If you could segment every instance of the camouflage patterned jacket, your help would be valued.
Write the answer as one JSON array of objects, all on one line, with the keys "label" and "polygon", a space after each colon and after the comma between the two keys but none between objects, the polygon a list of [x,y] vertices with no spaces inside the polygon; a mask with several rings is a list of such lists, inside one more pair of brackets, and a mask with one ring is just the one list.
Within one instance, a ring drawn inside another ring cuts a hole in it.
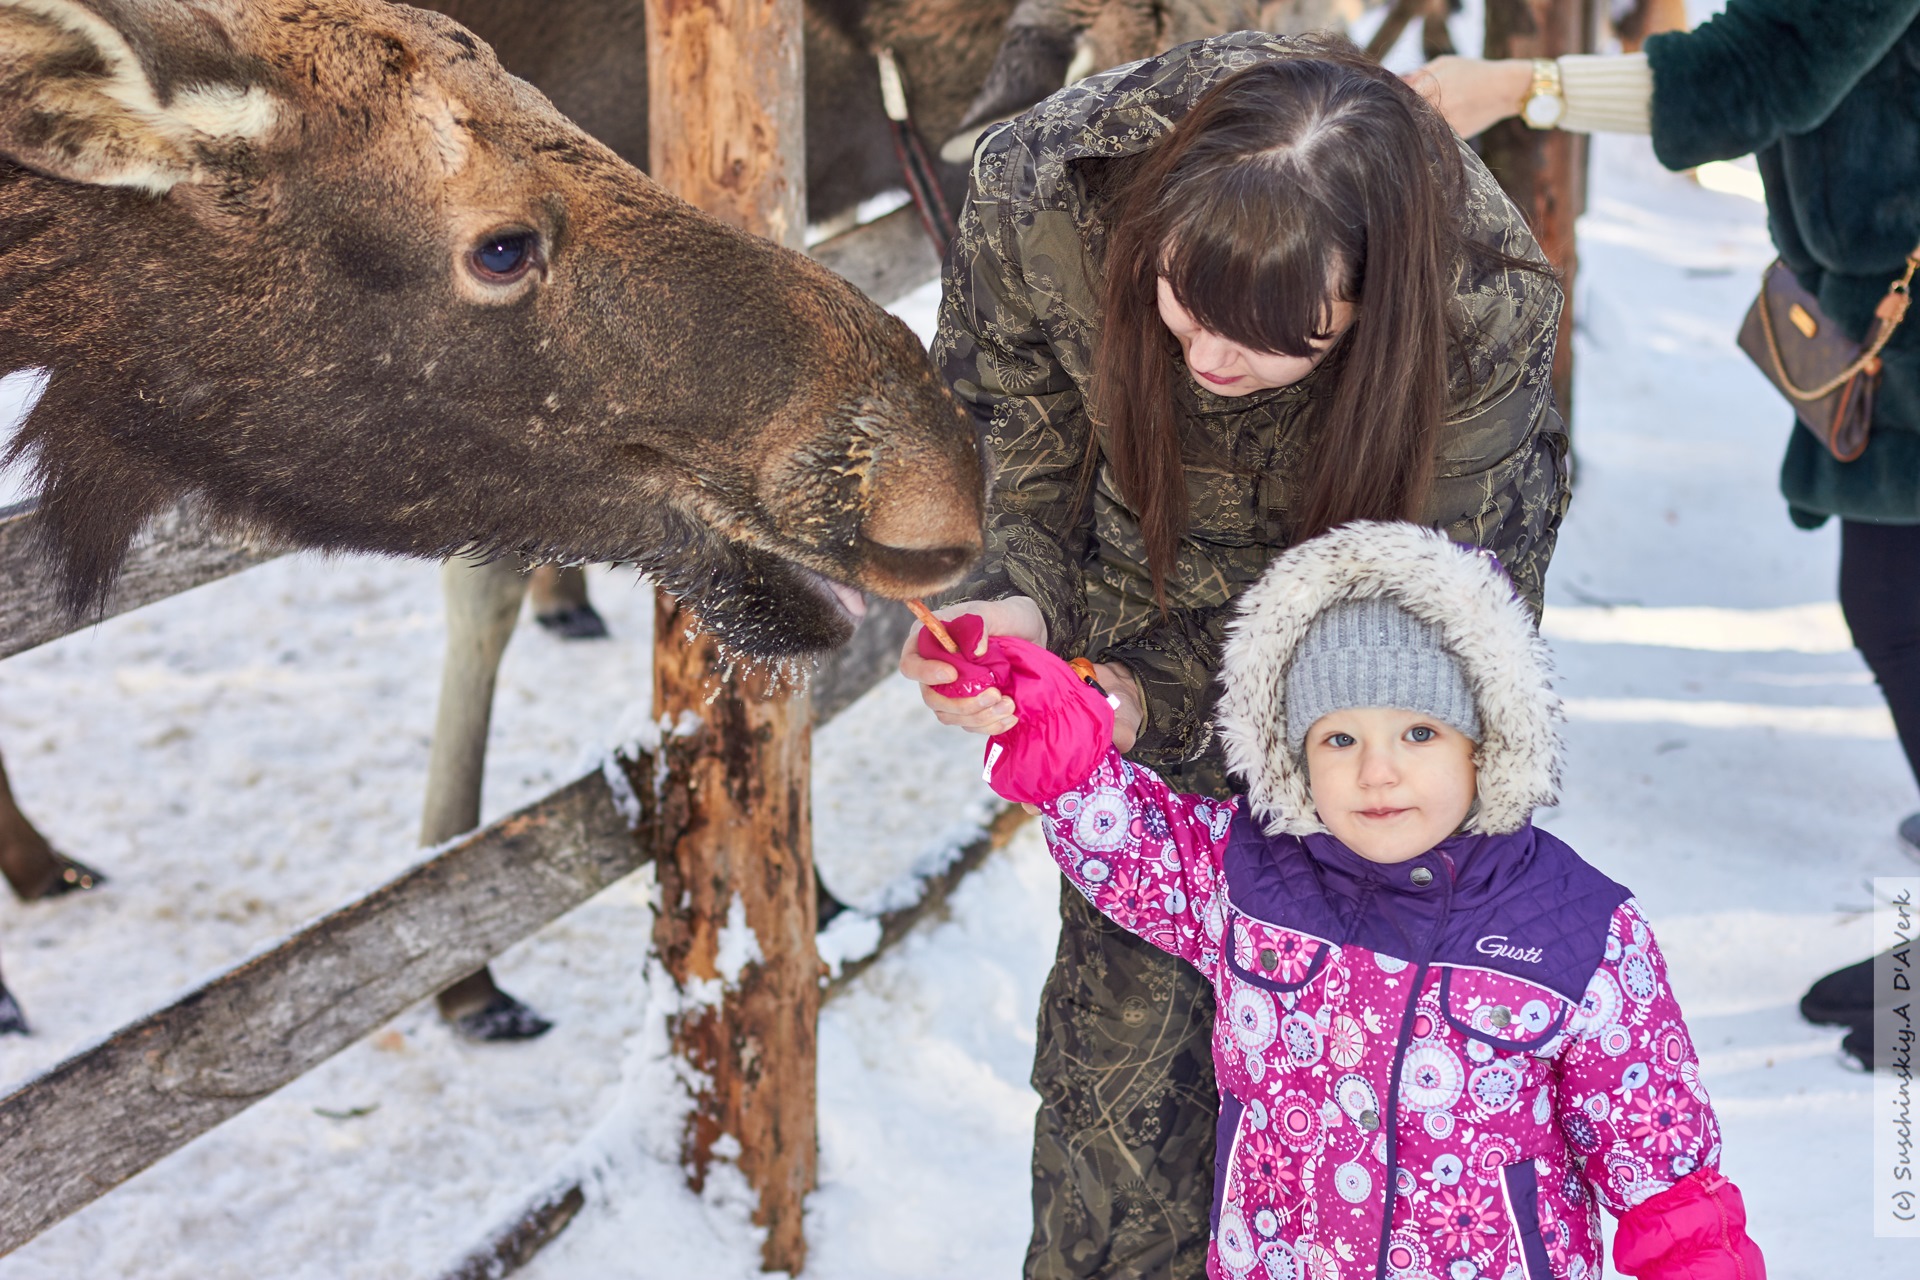
[{"label": "camouflage patterned jacket", "polygon": [[[1027,594],[1040,605],[1055,652],[1123,663],[1141,683],[1147,718],[1132,756],[1164,772],[1201,757],[1211,739],[1212,682],[1230,603],[1288,543],[1298,465],[1307,451],[1326,389],[1318,371],[1296,385],[1234,398],[1216,396],[1181,376],[1191,517],[1161,615],[1154,602],[1138,521],[1118,496],[1104,457],[1085,504],[1073,503],[1091,429],[1085,407],[1098,335],[1097,299],[1105,239],[1098,200],[1100,162],[1144,151],[1208,88],[1249,65],[1288,54],[1286,40],[1252,31],[1193,43],[1081,81],[985,136],[976,151],[968,199],[946,268],[934,358],[983,433],[995,470],[986,563],[969,588],[975,598]],[[1563,294],[1552,278],[1530,271],[1468,272],[1457,293],[1463,331],[1429,519],[1455,539],[1495,550],[1537,612],[1545,570],[1567,502],[1566,434],[1551,401],[1550,377]],[[1468,233],[1513,255],[1541,259],[1522,219],[1480,162],[1463,148],[1469,174]]]}]

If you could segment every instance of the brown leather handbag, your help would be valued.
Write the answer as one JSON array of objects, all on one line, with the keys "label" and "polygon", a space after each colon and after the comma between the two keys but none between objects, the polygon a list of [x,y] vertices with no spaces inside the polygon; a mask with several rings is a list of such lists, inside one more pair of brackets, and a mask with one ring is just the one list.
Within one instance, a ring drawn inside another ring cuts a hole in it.
[{"label": "brown leather handbag", "polygon": [[1837,460],[1850,463],[1866,449],[1881,366],[1880,354],[1908,312],[1911,280],[1920,268],[1920,245],[1906,258],[1904,275],[1893,282],[1876,308],[1876,327],[1868,345],[1852,342],[1820,308],[1817,299],[1803,288],[1783,262],[1775,260],[1763,275],[1760,291],[1740,330],[1738,344],[1792,404],[1801,424],[1821,440]]}]

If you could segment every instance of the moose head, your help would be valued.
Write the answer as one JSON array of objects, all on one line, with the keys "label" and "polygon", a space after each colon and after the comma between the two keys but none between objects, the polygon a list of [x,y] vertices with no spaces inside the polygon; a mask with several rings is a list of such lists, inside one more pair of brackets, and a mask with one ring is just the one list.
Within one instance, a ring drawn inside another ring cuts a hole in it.
[{"label": "moose head", "polygon": [[0,370],[43,367],[50,380],[12,449],[38,480],[49,545],[76,610],[101,601],[144,519],[175,498],[195,494],[220,516],[313,547],[438,557],[458,551],[638,563],[691,605],[725,643],[761,656],[815,652],[846,639],[861,591],[904,597],[952,583],[980,551],[983,485],[977,441],[905,326],[807,258],[730,229],[662,191],[501,70],[489,49],[445,16],[371,0],[0,0]]}]

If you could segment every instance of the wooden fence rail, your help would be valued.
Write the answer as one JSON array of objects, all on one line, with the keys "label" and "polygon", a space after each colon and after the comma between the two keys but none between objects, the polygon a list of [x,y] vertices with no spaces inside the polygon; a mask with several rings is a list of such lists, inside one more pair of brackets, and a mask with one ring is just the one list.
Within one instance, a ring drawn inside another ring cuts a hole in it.
[{"label": "wooden fence rail", "polygon": [[36,504],[31,501],[0,509],[0,658],[9,657],[96,623],[284,555],[288,547],[223,531],[210,526],[190,504],[173,506],[154,518],[136,539],[117,585],[100,612],[77,616],[67,610],[40,544]]},{"label": "wooden fence rail", "polygon": [[641,801],[641,821],[631,831],[617,810],[607,777],[597,771],[464,839],[367,896],[338,910],[0,1100],[0,1254],[10,1251],[183,1145],[302,1075],[411,1006],[482,964],[652,858],[661,822],[672,820],[674,773],[656,794],[652,754],[622,761]]},{"label": "wooden fence rail", "polygon": [[[681,767],[696,743],[682,738],[616,763],[640,809],[634,826],[621,817],[605,772],[593,773],[459,841],[365,897],[329,915],[0,1099],[0,1255],[10,1252],[154,1163],[303,1075],[459,976],[480,965],[651,860],[662,837],[684,821]],[[1009,806],[928,882],[917,902],[881,916],[881,941],[873,953],[848,963],[823,994],[837,993],[945,902],[963,878],[1009,841],[1027,815]],[[523,1264],[582,1206],[577,1183],[542,1194],[453,1274],[501,1276]]]},{"label": "wooden fence rail", "polygon": [[[634,829],[619,816],[605,772],[589,774],[450,846],[366,897],[339,910],[0,1099],[0,1255],[9,1252],[178,1148],[297,1078],[446,984],[477,967],[653,858],[662,836],[682,824],[680,764],[694,743],[670,738],[663,770],[646,754],[619,762],[641,808]],[[910,621],[904,609],[887,601],[821,675],[815,715],[822,725],[887,676]],[[882,917],[882,951],[933,909],[960,879],[1007,839],[1013,828],[1004,814],[930,883],[920,902]],[[850,964],[835,986],[872,960]]]}]

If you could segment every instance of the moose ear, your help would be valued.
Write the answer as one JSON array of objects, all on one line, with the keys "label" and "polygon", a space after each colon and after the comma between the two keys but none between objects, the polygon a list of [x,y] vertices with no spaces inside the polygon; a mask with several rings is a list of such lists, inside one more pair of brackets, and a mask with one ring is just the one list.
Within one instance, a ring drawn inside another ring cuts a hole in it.
[{"label": "moose ear", "polygon": [[[158,195],[185,181],[196,180],[201,146],[224,139],[257,136],[272,126],[276,114],[273,99],[258,87],[245,87],[225,78],[200,48],[167,48],[167,34],[146,20],[141,7],[114,0],[0,0],[0,156],[39,173],[73,182],[140,189]],[[192,69],[161,80],[152,69],[171,64]],[[187,11],[188,5],[168,5],[159,10]],[[186,44],[200,45],[189,33]]]}]

